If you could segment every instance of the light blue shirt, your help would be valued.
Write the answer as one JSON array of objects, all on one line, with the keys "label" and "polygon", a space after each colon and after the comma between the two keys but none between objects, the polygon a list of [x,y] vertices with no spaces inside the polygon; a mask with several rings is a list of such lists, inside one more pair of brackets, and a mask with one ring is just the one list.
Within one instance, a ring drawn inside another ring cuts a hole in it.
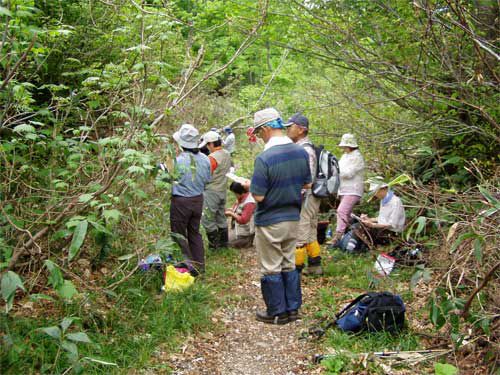
[{"label": "light blue shirt", "polygon": [[[179,176],[173,184],[172,195],[176,196],[193,197],[203,194],[206,185],[211,179],[210,161],[207,156],[200,152],[196,154],[189,152],[182,152],[176,159],[176,172]],[[193,179],[193,172],[195,172],[195,175]]]}]

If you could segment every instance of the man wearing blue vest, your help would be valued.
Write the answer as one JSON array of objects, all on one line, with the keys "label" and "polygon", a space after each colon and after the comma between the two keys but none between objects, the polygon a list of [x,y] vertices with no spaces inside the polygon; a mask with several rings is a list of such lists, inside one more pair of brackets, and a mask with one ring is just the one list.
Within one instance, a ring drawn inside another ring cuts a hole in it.
[{"label": "man wearing blue vest", "polygon": [[264,151],[257,156],[254,165],[254,171],[249,188],[257,204],[255,216],[255,239],[261,276],[261,290],[267,310],[257,312],[256,319],[265,323],[284,324],[298,319],[298,310],[302,303],[300,280],[300,274],[295,268],[295,245],[302,200],[301,190],[311,186],[311,176],[308,156],[304,148],[296,144],[284,134],[284,126],[279,112],[273,108],[268,108],[255,113],[253,134],[263,139],[265,143]]}]

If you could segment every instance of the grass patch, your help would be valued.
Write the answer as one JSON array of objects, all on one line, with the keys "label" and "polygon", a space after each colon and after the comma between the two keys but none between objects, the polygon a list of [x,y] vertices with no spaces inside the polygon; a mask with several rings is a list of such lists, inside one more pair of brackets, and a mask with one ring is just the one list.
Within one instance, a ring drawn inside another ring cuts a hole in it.
[{"label": "grass patch", "polygon": [[[415,270],[411,268],[396,268],[388,278],[374,280],[373,270],[376,254],[350,255],[334,249],[324,260],[325,282],[318,286],[318,292],[315,299],[308,303],[307,308],[314,312],[310,316],[314,319],[331,321],[344,305],[359,295],[371,291],[388,291],[400,295],[406,304],[412,301],[413,295],[408,285]],[[322,364],[328,374],[342,373],[348,371],[365,371],[354,358],[361,353],[377,352],[386,350],[393,351],[401,351],[416,350],[420,348],[419,336],[407,329],[396,336],[383,332],[375,333],[349,334],[332,327],[326,333],[320,344],[325,353],[335,351],[336,354],[325,359]],[[370,373],[378,373],[381,369],[373,368]]]},{"label": "grass patch", "polygon": [[[62,373],[73,365],[65,350],[60,350],[56,340],[41,332],[38,328],[58,325],[64,317],[77,317],[76,321],[67,332],[84,331],[93,343],[78,343],[79,362],[83,367],[83,373],[123,373],[125,369],[166,368],[166,364],[152,364],[158,355],[164,356],[178,348],[184,336],[215,328],[211,319],[212,311],[225,302],[222,291],[231,286],[239,271],[233,264],[238,261],[238,251],[227,250],[215,254],[208,254],[206,276],[196,282],[193,287],[182,293],[166,294],[161,292],[162,278],[160,272],[137,273],[111,293],[86,292],[78,302],[65,304],[59,303],[51,316],[42,314],[41,318],[19,317],[2,314],[0,318],[0,330],[2,334],[2,348],[0,352],[0,365],[3,374],[36,373]],[[107,366],[87,360],[81,360],[85,357],[114,363],[118,366]]]}]

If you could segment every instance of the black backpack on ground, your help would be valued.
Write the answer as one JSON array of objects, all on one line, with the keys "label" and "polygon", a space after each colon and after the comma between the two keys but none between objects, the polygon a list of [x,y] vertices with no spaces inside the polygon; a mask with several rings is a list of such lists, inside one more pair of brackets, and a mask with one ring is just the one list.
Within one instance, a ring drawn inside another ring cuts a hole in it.
[{"label": "black backpack on ground", "polygon": [[404,327],[405,319],[405,306],[400,296],[387,292],[373,292],[360,295],[341,311],[337,314],[335,323],[341,330],[354,333],[364,331],[374,332],[383,331],[394,333],[401,331]]}]

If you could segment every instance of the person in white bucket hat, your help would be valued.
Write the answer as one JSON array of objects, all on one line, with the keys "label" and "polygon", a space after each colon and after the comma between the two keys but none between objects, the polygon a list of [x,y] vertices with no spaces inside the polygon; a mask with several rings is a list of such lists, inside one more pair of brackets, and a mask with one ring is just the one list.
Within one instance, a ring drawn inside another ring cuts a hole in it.
[{"label": "person in white bucket hat", "polygon": [[[176,233],[173,239],[179,244],[187,266],[193,276],[197,276],[200,273],[204,272],[205,266],[203,240],[199,230],[203,205],[203,194],[206,184],[211,180],[210,165],[208,157],[201,153],[198,148],[199,138],[199,131],[192,124],[184,124],[172,135],[175,141],[176,157],[175,167],[177,180],[173,182],[170,210],[170,217],[171,233]],[[193,171],[193,160],[195,167]]]},{"label": "person in white bucket hat", "polygon": [[364,188],[364,179],[365,163],[362,155],[359,150],[357,141],[353,134],[347,133],[342,136],[339,146],[343,150],[343,154],[339,161],[339,170],[340,184],[338,192],[340,199],[340,203],[337,209],[336,220],[337,218],[335,235],[332,239],[331,243],[334,247],[342,237],[351,221],[351,214],[355,205],[359,202],[363,194]]},{"label": "person in white bucket hat", "polygon": [[204,194],[204,203],[202,220],[202,224],[206,231],[210,250],[214,250],[227,247],[228,239],[228,232],[227,221],[225,215],[225,209],[227,194],[227,179],[226,175],[229,171],[231,167],[231,158],[229,152],[222,148],[222,138],[217,132],[209,131],[203,135],[199,148],[207,146],[209,153],[208,157],[210,162],[212,176],[212,180],[206,187]]}]

